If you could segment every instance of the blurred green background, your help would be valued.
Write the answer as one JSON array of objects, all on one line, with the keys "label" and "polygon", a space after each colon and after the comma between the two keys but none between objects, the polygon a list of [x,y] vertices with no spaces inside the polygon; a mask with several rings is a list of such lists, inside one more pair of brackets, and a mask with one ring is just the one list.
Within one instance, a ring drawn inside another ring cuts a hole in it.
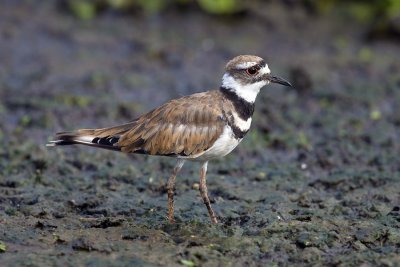
[{"label": "blurred green background", "polygon": [[[68,10],[78,18],[83,19],[90,19],[100,14],[105,11],[112,10],[122,12],[133,12],[137,11],[144,12],[148,14],[155,14],[165,12],[172,8],[179,8],[183,9],[196,6],[206,13],[218,16],[226,16],[249,12],[257,6],[257,2],[272,2],[267,0],[263,1],[215,0],[154,0],[150,1],[140,0],[64,0],[63,2]],[[398,29],[398,22],[400,11],[400,2],[396,0],[373,0],[369,1],[365,0],[320,0],[283,0],[282,3],[289,9],[297,6],[301,6],[309,11],[309,13],[315,15],[323,15],[332,12],[334,12],[341,16],[346,16],[360,22],[367,23],[372,23],[372,27],[377,31],[387,31],[393,27]]]}]

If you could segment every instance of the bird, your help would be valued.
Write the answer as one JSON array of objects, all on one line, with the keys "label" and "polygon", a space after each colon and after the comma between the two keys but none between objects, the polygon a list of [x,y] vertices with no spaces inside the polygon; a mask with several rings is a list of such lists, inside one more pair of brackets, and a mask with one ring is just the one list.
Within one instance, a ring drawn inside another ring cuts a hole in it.
[{"label": "bird", "polygon": [[218,218],[211,205],[206,182],[206,174],[209,161],[226,156],[239,144],[250,129],[255,106],[255,100],[262,87],[271,83],[275,83],[287,86],[292,86],[288,81],[277,76],[272,75],[268,65],[263,58],[252,55],[241,55],[233,58],[226,65],[220,88],[173,99],[141,116],[127,123],[107,128],[89,129],[82,129],[56,133],[54,140],[49,142],[47,146],[83,145],[128,153],[171,157],[176,159],[176,164],[167,182],[166,186],[168,201],[168,217],[170,224],[174,223],[174,198],[176,177],[186,161],[200,162],[201,166],[200,171],[199,192],[208,212],[212,224],[218,223]]}]

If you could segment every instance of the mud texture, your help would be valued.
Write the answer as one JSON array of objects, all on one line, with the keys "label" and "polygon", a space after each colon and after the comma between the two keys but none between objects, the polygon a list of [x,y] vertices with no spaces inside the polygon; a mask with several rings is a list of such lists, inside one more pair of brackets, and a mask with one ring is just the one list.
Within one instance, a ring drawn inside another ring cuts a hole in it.
[{"label": "mud texture", "polygon": [[[365,40],[365,26],[335,14],[311,15],[300,7],[289,8],[275,1],[255,6],[250,12],[232,17],[209,16],[195,9],[171,10],[152,15],[106,12],[91,20],[78,20],[50,1],[3,1],[0,11],[0,266],[342,266],[400,266],[400,47],[398,42]],[[226,60],[238,54],[255,54],[265,57],[274,73],[295,82],[293,91],[276,85],[265,87],[258,100],[252,129],[240,146],[229,157],[209,163],[208,184],[213,205],[221,221],[219,225],[210,225],[208,215],[197,190],[200,165],[193,163],[186,164],[177,180],[176,207],[176,225],[167,223],[166,180],[175,163],[174,159],[129,155],[80,147],[48,149],[44,146],[54,132],[71,129],[109,126],[128,121],[171,98],[219,86]]]}]

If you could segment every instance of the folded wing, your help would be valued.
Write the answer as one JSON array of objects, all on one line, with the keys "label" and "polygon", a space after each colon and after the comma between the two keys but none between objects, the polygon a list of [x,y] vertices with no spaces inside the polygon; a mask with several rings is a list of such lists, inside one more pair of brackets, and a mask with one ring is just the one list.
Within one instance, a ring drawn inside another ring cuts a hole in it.
[{"label": "folded wing", "polygon": [[218,101],[218,97],[213,97],[212,92],[208,92],[193,95],[172,100],[129,123],[109,128],[95,129],[83,129],[71,132],[64,132],[56,134],[56,140],[51,141],[49,145],[64,145],[79,144],[131,153],[139,153],[153,155],[175,156],[188,157],[194,157],[211,147],[222,133],[225,126],[225,122],[221,116],[222,112],[220,105],[211,102]]},{"label": "folded wing", "polygon": [[116,145],[121,148],[121,151],[132,153],[141,153],[153,155],[177,156],[192,157],[203,152],[212,146],[221,134],[224,128],[225,123],[221,116],[221,111],[218,105],[210,105],[210,98],[206,93],[201,93],[170,101],[167,103],[139,118],[134,126],[120,137]]}]

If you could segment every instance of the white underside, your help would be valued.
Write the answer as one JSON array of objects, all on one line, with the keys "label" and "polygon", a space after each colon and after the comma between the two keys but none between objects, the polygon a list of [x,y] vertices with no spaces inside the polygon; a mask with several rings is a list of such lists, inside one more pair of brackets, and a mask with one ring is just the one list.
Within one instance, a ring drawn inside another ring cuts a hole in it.
[{"label": "white underside", "polygon": [[212,147],[211,147],[207,150],[206,151],[187,159],[191,160],[202,161],[206,161],[217,158],[223,157],[230,153],[241,141],[243,139],[236,139],[232,130],[229,126],[225,126],[224,130],[220,137],[216,140]]}]

